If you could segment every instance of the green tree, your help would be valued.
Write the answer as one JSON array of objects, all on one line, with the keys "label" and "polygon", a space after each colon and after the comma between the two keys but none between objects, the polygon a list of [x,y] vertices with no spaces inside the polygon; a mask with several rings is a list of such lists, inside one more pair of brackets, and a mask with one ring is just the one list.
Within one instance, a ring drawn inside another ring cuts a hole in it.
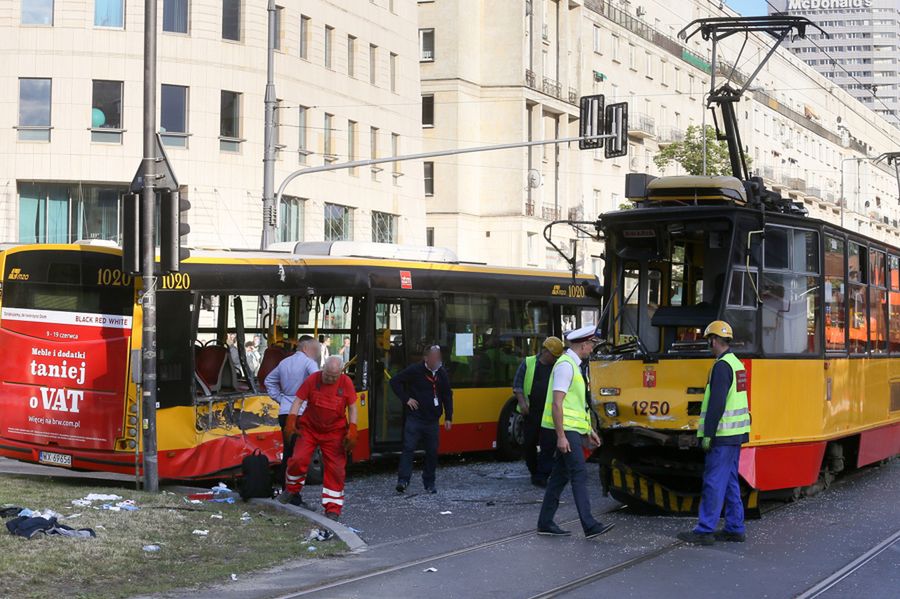
[{"label": "green tree", "polygon": [[[701,175],[703,171],[703,142],[700,126],[692,125],[686,129],[684,140],[673,143],[664,148],[654,159],[655,166],[664,170],[672,161],[677,162],[689,175]],[[707,124],[705,131],[707,143],[707,166],[706,171],[708,176],[731,175],[731,166],[726,142],[717,140],[715,128]],[[745,155],[749,169],[750,159]]]}]

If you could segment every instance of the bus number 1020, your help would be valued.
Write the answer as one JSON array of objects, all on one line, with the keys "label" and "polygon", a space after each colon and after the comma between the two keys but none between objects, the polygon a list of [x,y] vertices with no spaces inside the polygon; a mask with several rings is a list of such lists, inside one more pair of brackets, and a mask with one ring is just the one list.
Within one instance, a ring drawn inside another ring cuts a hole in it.
[{"label": "bus number 1020", "polygon": [[169,290],[183,290],[190,289],[190,276],[186,273],[177,272],[164,275],[161,278],[162,289]]},{"label": "bus number 1020", "polygon": [[133,282],[133,278],[132,275],[124,273],[122,270],[109,268],[98,269],[97,284],[99,286],[131,286]]}]

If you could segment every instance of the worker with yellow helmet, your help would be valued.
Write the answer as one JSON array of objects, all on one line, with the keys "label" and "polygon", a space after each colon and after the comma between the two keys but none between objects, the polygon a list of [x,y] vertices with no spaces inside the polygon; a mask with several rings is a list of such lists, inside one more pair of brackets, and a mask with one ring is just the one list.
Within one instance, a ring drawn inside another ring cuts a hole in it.
[{"label": "worker with yellow helmet", "polygon": [[545,488],[553,465],[553,456],[556,441],[553,435],[541,435],[541,427],[549,380],[554,365],[564,351],[563,341],[555,336],[545,338],[540,353],[525,358],[520,365],[513,379],[513,391],[518,403],[516,410],[524,416],[524,445],[526,466],[530,472],[532,484]]},{"label": "worker with yellow helmet", "polygon": [[[691,544],[710,545],[717,541],[743,542],[745,538],[744,514],[738,473],[741,445],[749,441],[750,417],[747,391],[748,387],[747,372],[740,360],[732,353],[730,346],[734,336],[732,328],[727,322],[717,320],[707,326],[704,335],[716,360],[711,370],[703,399],[697,433],[702,449],[706,454],[698,525],[691,531],[678,534],[679,539]],[[717,531],[718,522],[724,505],[725,511],[725,524],[723,529]]]}]

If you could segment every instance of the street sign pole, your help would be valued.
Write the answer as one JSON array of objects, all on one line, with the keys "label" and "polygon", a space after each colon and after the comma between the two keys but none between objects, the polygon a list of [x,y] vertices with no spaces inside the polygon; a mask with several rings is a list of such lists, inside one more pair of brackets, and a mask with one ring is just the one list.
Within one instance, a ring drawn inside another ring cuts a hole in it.
[{"label": "street sign pole", "polygon": [[143,182],[141,194],[140,237],[141,271],[143,290],[141,299],[142,311],[142,342],[141,423],[143,447],[143,486],[146,491],[155,492],[159,489],[158,470],[156,412],[157,397],[156,352],[157,319],[156,310],[156,276],[154,272],[155,244],[155,226],[156,132],[156,104],[157,0],[145,0],[144,23],[143,154],[142,162]]},{"label": "street sign pole", "polygon": [[274,199],[274,171],[276,150],[275,145],[275,124],[276,96],[274,82],[274,58],[276,33],[275,29],[276,11],[275,0],[269,0],[267,9],[268,19],[267,52],[267,81],[264,102],[264,146],[263,219],[263,229],[261,243],[262,250],[275,241],[277,209]]}]

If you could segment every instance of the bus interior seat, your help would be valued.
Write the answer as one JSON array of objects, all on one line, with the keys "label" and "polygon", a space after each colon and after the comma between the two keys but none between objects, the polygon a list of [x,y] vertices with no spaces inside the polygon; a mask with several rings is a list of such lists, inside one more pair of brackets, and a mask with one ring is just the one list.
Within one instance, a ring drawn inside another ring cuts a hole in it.
[{"label": "bus interior seat", "polygon": [[269,345],[266,349],[260,364],[257,375],[261,390],[265,388],[265,379],[272,370],[285,358],[290,354],[285,348],[274,345]]},{"label": "bus interior seat", "polygon": [[241,380],[241,371],[236,368],[229,354],[226,367],[223,372],[220,390],[227,389],[242,392],[250,391],[250,387],[248,383]]},{"label": "bus interior seat", "polygon": [[225,367],[228,362],[228,351],[225,347],[211,345],[196,349],[195,364],[195,369],[197,374],[212,394],[218,392],[222,386]]}]

